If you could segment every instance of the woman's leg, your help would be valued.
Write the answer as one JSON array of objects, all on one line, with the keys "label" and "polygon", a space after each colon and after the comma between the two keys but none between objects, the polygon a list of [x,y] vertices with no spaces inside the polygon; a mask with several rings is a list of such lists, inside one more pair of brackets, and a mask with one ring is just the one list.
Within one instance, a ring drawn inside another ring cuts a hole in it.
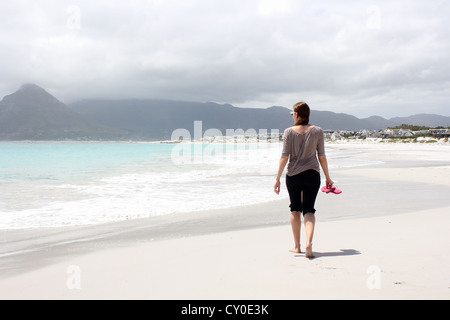
[{"label": "woman's leg", "polygon": [[295,244],[294,249],[288,250],[295,253],[301,253],[300,244],[300,240],[301,220],[301,212],[295,211],[290,213],[292,214],[290,219],[293,233],[294,241]]},{"label": "woman's leg", "polygon": [[308,258],[314,258],[312,250],[312,244],[315,226],[315,203],[316,199],[320,186],[320,174],[316,171],[311,171],[307,172],[310,175],[306,186],[304,186],[304,194],[303,192],[304,200],[303,206],[304,212],[304,223],[305,225],[306,239],[305,256]]},{"label": "woman's leg", "polygon": [[299,189],[298,182],[298,178],[295,176],[291,177],[287,175],[286,178],[286,184],[288,191],[290,200],[290,204],[291,214],[290,218],[294,240],[294,248],[289,251],[296,253],[301,253],[300,246],[300,239],[301,221],[302,205],[301,201],[302,191],[300,187]]},{"label": "woman's leg", "polygon": [[315,223],[315,215],[312,213],[308,213],[304,215],[304,223],[305,225],[306,239],[305,256],[308,258],[314,258],[314,256],[312,250],[312,242],[314,233]]}]

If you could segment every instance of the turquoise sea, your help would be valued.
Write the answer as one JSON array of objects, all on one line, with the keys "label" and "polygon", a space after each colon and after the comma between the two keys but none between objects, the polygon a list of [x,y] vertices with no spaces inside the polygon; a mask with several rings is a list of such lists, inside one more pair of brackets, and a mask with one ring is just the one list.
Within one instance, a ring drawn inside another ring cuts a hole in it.
[{"label": "turquoise sea", "polygon": [[[288,196],[287,191],[276,197],[272,188],[282,147],[280,143],[235,143],[219,144],[185,143],[177,144],[155,143],[99,142],[0,142],[0,229],[16,229],[94,224],[186,212],[191,212],[246,205],[277,200]],[[327,148],[331,166],[353,166],[362,164],[353,161],[350,154],[337,153],[333,148]]]},{"label": "turquoise sea", "polygon": [[[92,224],[161,215],[251,204],[276,198],[270,192],[274,165],[272,157],[279,153],[280,144],[193,144],[102,142],[1,142],[0,147],[0,229],[12,229]],[[247,195],[242,197],[243,190]]]}]

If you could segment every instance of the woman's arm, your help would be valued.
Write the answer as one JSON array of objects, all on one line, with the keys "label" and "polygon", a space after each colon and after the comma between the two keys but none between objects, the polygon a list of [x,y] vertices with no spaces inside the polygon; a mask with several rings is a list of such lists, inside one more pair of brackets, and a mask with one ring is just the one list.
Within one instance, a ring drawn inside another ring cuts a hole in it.
[{"label": "woman's arm", "polygon": [[334,184],[335,183],[331,180],[328,169],[327,159],[325,155],[323,155],[318,157],[319,161],[325,175],[326,179],[326,186],[330,186]]},{"label": "woman's arm", "polygon": [[279,195],[281,183],[280,182],[281,176],[288,161],[289,156],[282,156],[279,163],[279,168],[277,176],[275,185],[274,186],[274,192]]}]

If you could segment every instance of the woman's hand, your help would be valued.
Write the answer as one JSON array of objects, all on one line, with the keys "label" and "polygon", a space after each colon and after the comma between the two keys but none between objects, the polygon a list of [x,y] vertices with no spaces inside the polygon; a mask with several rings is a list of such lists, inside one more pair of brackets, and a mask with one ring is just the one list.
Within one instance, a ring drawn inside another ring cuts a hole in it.
[{"label": "woman's hand", "polygon": [[277,180],[274,186],[274,191],[278,196],[280,192],[280,189],[281,185],[280,180]]},{"label": "woman's hand", "polygon": [[329,187],[333,185],[334,183],[331,179],[329,175],[327,159],[325,155],[323,155],[318,157],[319,161],[325,175],[326,179],[326,186]]},{"label": "woman's hand", "polygon": [[274,186],[274,191],[278,196],[280,192],[280,185],[281,187],[280,181],[282,174],[287,163],[289,158],[288,156],[282,156],[280,159],[278,173],[276,177],[276,182]]},{"label": "woman's hand", "polygon": [[334,183],[331,179],[332,178],[326,178],[326,185],[327,187],[331,187]]}]

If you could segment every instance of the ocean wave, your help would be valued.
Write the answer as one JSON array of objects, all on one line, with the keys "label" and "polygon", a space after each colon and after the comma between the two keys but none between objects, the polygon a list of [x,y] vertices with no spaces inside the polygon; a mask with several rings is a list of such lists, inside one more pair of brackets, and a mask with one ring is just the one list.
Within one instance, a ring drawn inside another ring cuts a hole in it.
[{"label": "ocean wave", "polygon": [[[1,193],[0,201],[7,204],[0,209],[0,229],[13,229],[83,225],[103,223],[189,212],[201,211],[248,205],[277,200],[288,197],[286,189],[278,197],[273,191],[273,185],[281,152],[281,144],[233,148],[226,146],[202,147],[200,154],[193,152],[185,163],[177,163],[170,160],[174,149],[167,148],[162,152],[154,152],[151,158],[133,155],[133,161],[128,161],[126,152],[122,150],[125,144],[108,145],[109,154],[103,154],[104,158],[115,155],[126,158],[114,160],[118,164],[113,166],[110,159],[102,167],[102,159],[93,165],[92,155],[88,167],[82,169],[81,175],[75,175],[71,178],[66,177],[52,181],[14,181],[15,188],[9,190],[7,181],[0,184]],[[347,167],[371,164],[371,162],[355,158],[353,154],[332,147],[327,150],[330,168]],[[144,145],[147,151],[150,145]]]}]

